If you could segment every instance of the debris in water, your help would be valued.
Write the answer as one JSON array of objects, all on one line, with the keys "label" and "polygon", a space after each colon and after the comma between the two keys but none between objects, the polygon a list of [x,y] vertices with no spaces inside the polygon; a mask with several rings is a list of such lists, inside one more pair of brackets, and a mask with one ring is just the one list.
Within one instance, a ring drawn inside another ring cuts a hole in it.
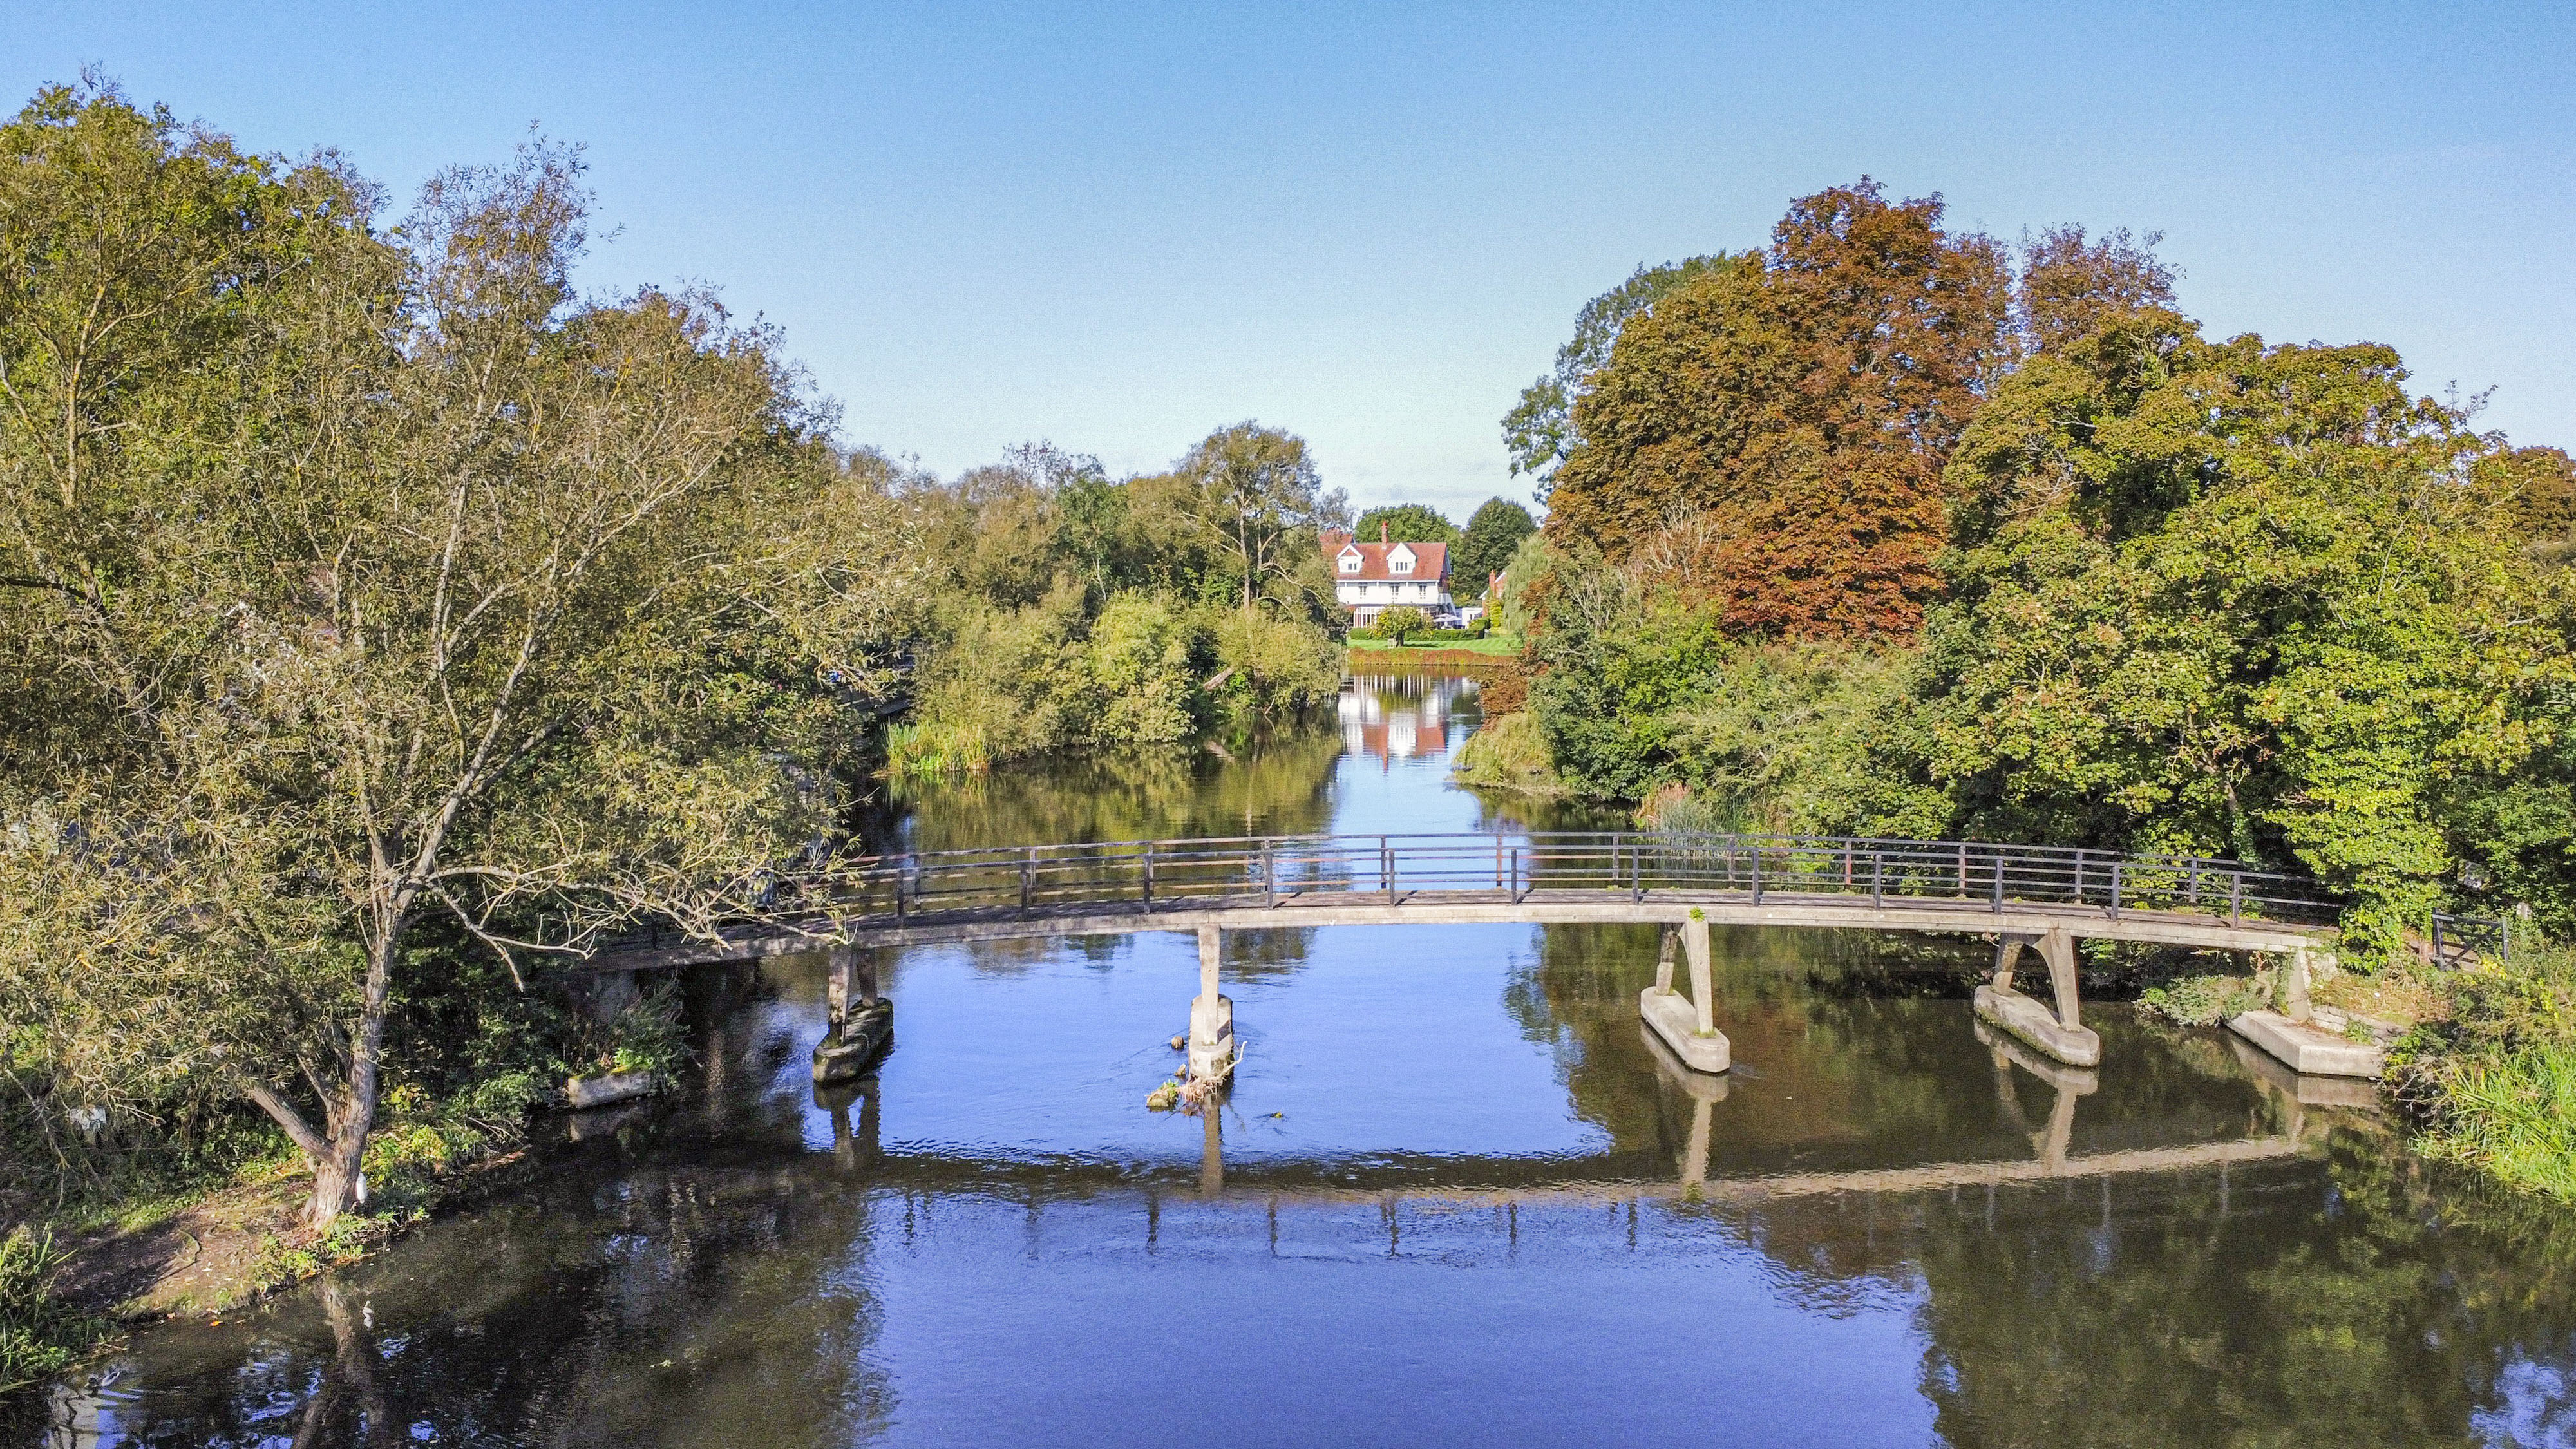
[{"label": "debris in water", "polygon": [[1169,1043],[1171,1050],[1185,1050],[1188,1043],[1188,1038],[1185,1032],[1171,1038]]},{"label": "debris in water", "polygon": [[1180,1102],[1184,1088],[1179,1078],[1175,1077],[1166,1080],[1151,1093],[1146,1100],[1147,1109],[1155,1111],[1170,1111]]}]

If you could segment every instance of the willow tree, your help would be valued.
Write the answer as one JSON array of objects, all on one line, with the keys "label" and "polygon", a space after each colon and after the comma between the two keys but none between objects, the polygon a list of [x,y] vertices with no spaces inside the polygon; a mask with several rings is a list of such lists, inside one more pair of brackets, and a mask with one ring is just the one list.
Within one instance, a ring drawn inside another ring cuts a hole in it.
[{"label": "willow tree", "polygon": [[315,1164],[309,1220],[323,1224],[360,1199],[393,999],[426,919],[441,914],[520,975],[648,912],[697,929],[755,903],[765,868],[823,831],[828,795],[779,759],[820,760],[836,693],[868,685],[867,639],[897,605],[905,569],[872,498],[835,467],[768,336],[734,327],[707,297],[650,292],[594,303],[570,290],[587,208],[573,155],[537,145],[505,168],[444,173],[401,229],[379,230],[372,191],[331,164],[284,169],[101,93],[51,91],[6,129],[0,241],[19,268],[0,308],[9,408],[0,421],[1,628],[23,666],[0,715],[10,734],[0,993],[38,1025],[53,1080],[88,1100],[146,1102],[155,1083],[212,1077],[258,1102]]}]

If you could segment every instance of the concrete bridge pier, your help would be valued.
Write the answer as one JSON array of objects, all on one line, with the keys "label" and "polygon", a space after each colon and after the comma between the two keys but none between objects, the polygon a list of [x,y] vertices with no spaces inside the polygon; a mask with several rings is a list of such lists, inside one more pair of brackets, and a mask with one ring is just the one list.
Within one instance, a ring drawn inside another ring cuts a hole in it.
[{"label": "concrete bridge pier", "polygon": [[[1704,913],[1695,908],[1677,928],[1666,928],[1655,983],[1640,995],[1639,1008],[1642,1022],[1692,1071],[1722,1074],[1731,1068],[1731,1043],[1714,1025],[1710,930]],[[1672,989],[1674,939],[1676,932],[1688,959],[1691,993],[1687,999]]]},{"label": "concrete bridge pier", "polygon": [[1192,1003],[1187,1072],[1192,1079],[1221,1080],[1232,1072],[1237,1057],[1233,1002],[1219,992],[1219,969],[1222,961],[1224,932],[1220,927],[1205,925],[1198,928],[1200,991]]},{"label": "concrete bridge pier", "polygon": [[2295,1074],[2376,1080],[2385,1069],[2385,1053],[2374,1043],[2352,1041],[2315,1023],[2310,994],[2311,960],[2307,948],[2286,951],[2280,978],[2280,1012],[2260,1010],[2243,1013],[2228,1022],[2231,1030],[2283,1063]]},{"label": "concrete bridge pier", "polygon": [[813,1053],[813,1080],[819,1084],[849,1081],[868,1069],[891,1043],[893,1004],[878,993],[876,952],[844,944],[830,948],[827,992],[830,1026]]},{"label": "concrete bridge pier", "polygon": [[[1993,981],[1978,987],[1974,995],[1975,1016],[2044,1055],[2073,1066],[2089,1068],[2100,1064],[2101,1048],[2098,1034],[2080,1025],[2074,939],[2061,927],[2052,927],[2040,934],[2002,933],[1998,938]],[[2047,968],[2055,1003],[2054,1009],[2014,990],[2013,977],[2018,958],[2025,946],[2036,948]]]}]

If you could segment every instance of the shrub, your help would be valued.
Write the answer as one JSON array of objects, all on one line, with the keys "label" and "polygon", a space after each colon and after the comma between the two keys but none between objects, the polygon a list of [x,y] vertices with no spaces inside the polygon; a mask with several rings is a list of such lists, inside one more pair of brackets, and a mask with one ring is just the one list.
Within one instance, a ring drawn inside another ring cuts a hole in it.
[{"label": "shrub", "polygon": [[1260,718],[1277,718],[1293,715],[1331,700],[1338,692],[1341,669],[1331,638],[1314,622],[1258,611],[1224,610],[1213,620],[1215,647],[1226,681],[1220,696],[1233,713]]},{"label": "shrub", "polygon": [[1421,609],[1408,605],[1400,605],[1383,611],[1376,617],[1376,628],[1381,635],[1401,646],[1414,636],[1431,632],[1431,620]]},{"label": "shrub", "polygon": [[1534,718],[1526,712],[1516,712],[1489,719],[1461,747],[1451,775],[1462,784],[1543,794],[1563,793],[1564,788],[1548,754],[1546,741]]},{"label": "shrub", "polygon": [[2143,1010],[2180,1025],[2205,1026],[2270,1005],[2270,987],[2260,974],[2254,978],[2209,974],[2184,976],[2167,985],[2151,986],[2141,993],[2139,1003]]},{"label": "shrub", "polygon": [[2576,1200],[2576,951],[2563,945],[2517,952],[2511,969],[2478,968],[2451,977],[2451,1018],[2419,1025],[2391,1053],[2398,1094],[2428,1129],[2418,1140],[2428,1156],[2472,1165],[2508,1182],[2566,1200]]}]

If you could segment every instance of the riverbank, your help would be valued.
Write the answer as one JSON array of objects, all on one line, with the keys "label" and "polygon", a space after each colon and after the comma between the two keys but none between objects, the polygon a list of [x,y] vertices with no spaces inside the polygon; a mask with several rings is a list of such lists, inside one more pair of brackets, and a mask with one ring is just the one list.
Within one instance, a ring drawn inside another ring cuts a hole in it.
[{"label": "riverbank", "polygon": [[1479,639],[1444,638],[1428,644],[1400,644],[1390,641],[1359,640],[1346,642],[1346,655],[1355,661],[1376,656],[1400,657],[1405,666],[1456,664],[1472,666],[1500,658],[1516,657],[1522,652],[1523,644],[1520,636],[1496,633]]}]

